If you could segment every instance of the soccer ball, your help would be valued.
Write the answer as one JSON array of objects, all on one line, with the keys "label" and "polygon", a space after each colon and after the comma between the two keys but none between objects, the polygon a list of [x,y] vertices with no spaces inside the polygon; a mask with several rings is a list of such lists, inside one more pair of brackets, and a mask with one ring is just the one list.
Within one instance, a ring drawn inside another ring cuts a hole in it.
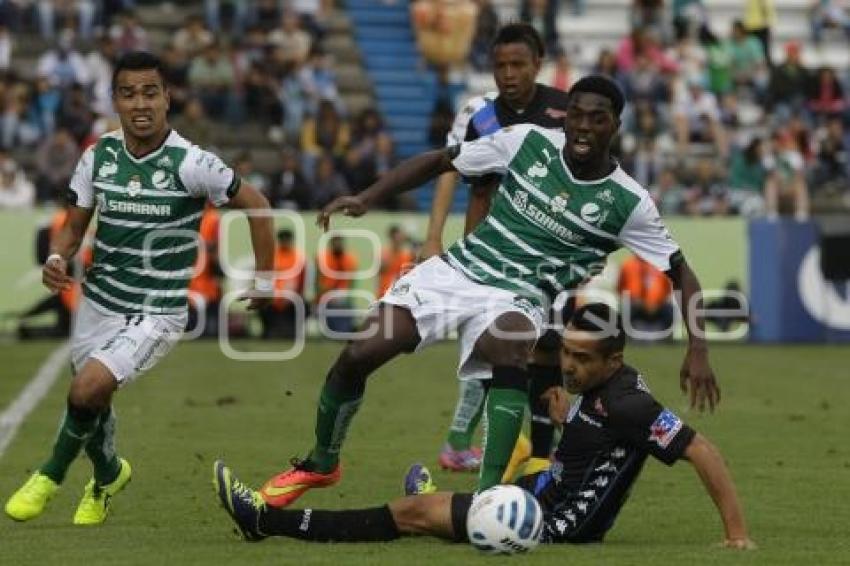
[{"label": "soccer ball", "polygon": [[519,487],[511,485],[500,485],[488,489],[478,494],[474,499],[467,516],[467,530],[470,541],[479,550],[491,554],[506,554],[525,553],[535,548],[539,543],[543,527],[543,512],[538,502],[530,493]]}]

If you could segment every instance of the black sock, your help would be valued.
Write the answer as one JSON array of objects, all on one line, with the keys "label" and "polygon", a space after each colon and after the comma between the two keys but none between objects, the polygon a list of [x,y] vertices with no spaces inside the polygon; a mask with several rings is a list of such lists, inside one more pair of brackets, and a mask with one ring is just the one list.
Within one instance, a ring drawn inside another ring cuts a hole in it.
[{"label": "black sock", "polygon": [[548,413],[548,403],[539,399],[548,388],[562,384],[562,378],[559,366],[545,366],[531,363],[528,367],[529,383],[529,405],[531,412],[530,437],[532,448],[532,457],[539,458],[549,458],[551,453],[555,430]]},{"label": "black sock", "polygon": [[399,538],[400,534],[388,506],[381,507],[358,510],[344,510],[334,511],[309,509],[293,510],[265,507],[260,516],[258,526],[261,533],[270,536],[282,536],[317,542],[367,542],[390,541]]}]

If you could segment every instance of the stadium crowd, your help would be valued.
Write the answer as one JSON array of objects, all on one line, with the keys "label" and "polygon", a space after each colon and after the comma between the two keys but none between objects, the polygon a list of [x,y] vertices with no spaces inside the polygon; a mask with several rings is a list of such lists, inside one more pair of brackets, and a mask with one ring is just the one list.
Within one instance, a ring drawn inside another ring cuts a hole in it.
[{"label": "stadium crowd", "polygon": [[[117,54],[136,49],[152,49],[162,56],[171,90],[173,126],[201,146],[215,147],[217,129],[261,124],[269,146],[281,150],[274,170],[258,172],[248,151],[233,160],[278,208],[314,209],[341,194],[363,189],[396,161],[393,142],[377,109],[368,108],[351,116],[337,86],[335,65],[323,44],[329,16],[338,9],[331,0],[256,0],[243,2],[206,0],[161,44],[155,44],[134,11],[145,1],[121,0],[9,1],[0,2],[0,145],[1,149],[0,206],[13,207],[53,201],[60,195],[81,152],[102,133],[116,126],[110,99],[111,66]],[[558,10],[580,19],[585,9],[583,1],[523,0],[515,15],[540,30],[550,55],[539,81],[564,89],[588,71],[600,72],[617,79],[628,99],[618,152],[626,170],[654,192],[663,213],[699,215],[775,215],[784,212],[807,218],[813,202],[835,207],[850,207],[850,135],[846,69],[809,68],[802,59],[800,42],[787,43],[782,60],[771,62],[769,44],[772,13],[758,14],[748,1],[730,30],[712,30],[703,0],[633,0],[629,15],[632,32],[601,51],[590,69],[577,64],[578,46],[558,33]],[[468,67],[472,74],[489,74],[489,44],[501,16],[490,0],[472,0],[477,18],[469,47]],[[838,0],[815,0],[810,10],[812,43],[821,43],[825,34],[850,33],[848,9]],[[16,43],[38,37],[47,45],[33,70],[14,64]],[[24,150],[35,155],[25,171],[12,156]],[[387,209],[413,208],[413,200],[385,203]],[[430,138],[442,145],[440,132]]]}]

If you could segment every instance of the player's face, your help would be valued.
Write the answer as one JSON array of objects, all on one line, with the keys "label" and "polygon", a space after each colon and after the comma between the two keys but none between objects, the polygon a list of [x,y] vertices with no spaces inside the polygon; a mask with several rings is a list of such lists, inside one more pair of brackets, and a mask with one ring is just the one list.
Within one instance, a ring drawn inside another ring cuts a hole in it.
[{"label": "player's face", "polygon": [[599,338],[591,334],[568,327],[564,335],[560,356],[565,386],[568,391],[573,394],[580,394],[601,384],[615,371],[621,362],[622,353],[610,354],[601,353]]},{"label": "player's face", "polygon": [[496,46],[493,51],[493,57],[494,79],[500,94],[511,106],[524,105],[529,102],[534,88],[536,77],[540,69],[540,60],[525,43],[509,43]]},{"label": "player's face", "polygon": [[615,116],[609,98],[593,93],[585,93],[579,92],[570,97],[565,124],[568,156],[572,162],[590,162],[600,159],[606,153],[619,126],[619,119]]},{"label": "player's face", "polygon": [[123,70],[118,74],[113,95],[113,103],[120,120],[125,136],[143,141],[158,138],[167,128],[166,117],[170,102],[168,93],[158,72],[154,69],[148,70]]}]

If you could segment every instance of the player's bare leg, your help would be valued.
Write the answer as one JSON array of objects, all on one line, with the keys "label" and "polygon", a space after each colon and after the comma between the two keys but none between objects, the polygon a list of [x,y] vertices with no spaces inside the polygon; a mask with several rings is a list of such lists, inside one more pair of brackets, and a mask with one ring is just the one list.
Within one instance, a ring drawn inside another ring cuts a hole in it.
[{"label": "player's bare leg", "polygon": [[316,442],[308,457],[304,461],[293,460],[293,468],[271,478],[260,491],[265,502],[276,507],[287,506],[312,487],[325,487],[336,483],[340,479],[339,453],[348,428],[362,401],[368,376],[374,371],[401,353],[413,351],[420,340],[415,321],[406,308],[383,304],[364,322],[363,329],[370,329],[369,337],[349,342],[343,350],[328,373],[325,384],[320,395],[316,423]]}]

